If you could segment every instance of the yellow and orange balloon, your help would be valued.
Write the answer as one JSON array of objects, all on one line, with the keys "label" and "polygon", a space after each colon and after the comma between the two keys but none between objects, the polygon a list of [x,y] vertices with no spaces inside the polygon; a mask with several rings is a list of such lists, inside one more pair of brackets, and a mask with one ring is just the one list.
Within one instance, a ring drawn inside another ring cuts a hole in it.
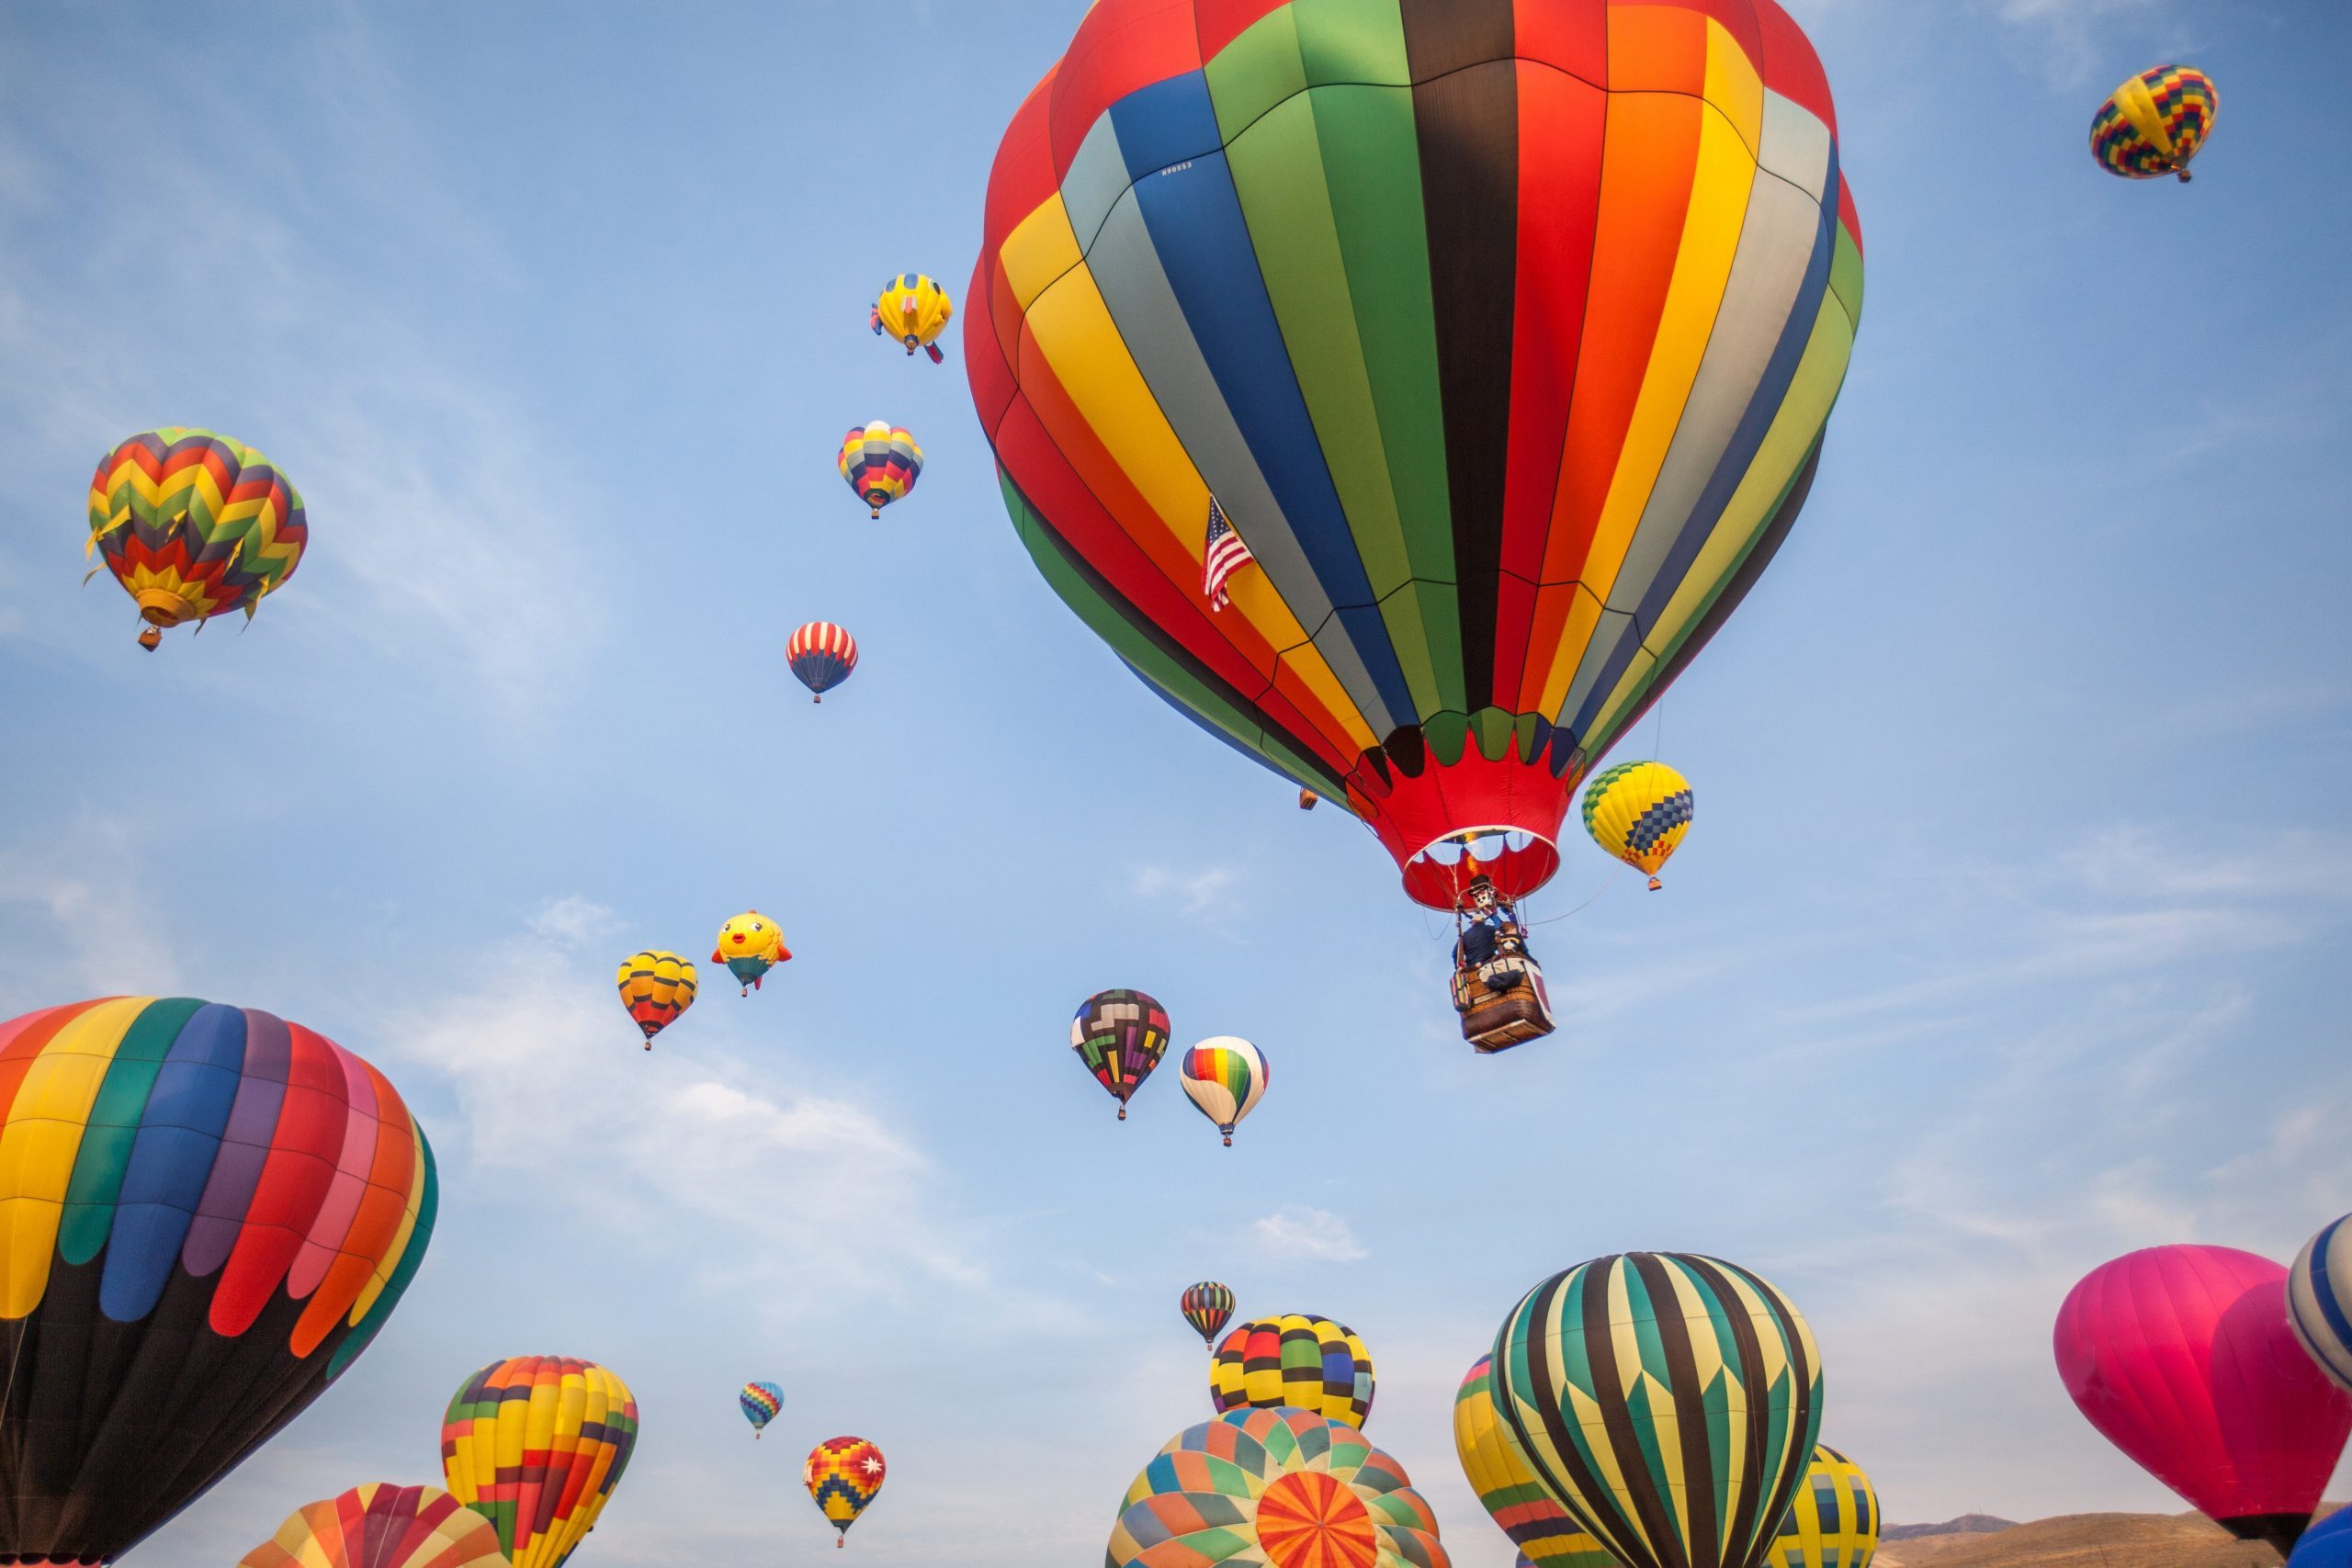
[{"label": "yellow and orange balloon", "polygon": [[492,1363],[467,1379],[448,1405],[440,1438],[449,1494],[491,1522],[514,1568],[558,1568],[594,1528],[628,1462],[638,1434],[639,1412],[632,1394],[619,1376],[594,1362],[566,1357],[526,1356]]},{"label": "yellow and orange balloon", "polygon": [[929,276],[909,272],[893,278],[878,294],[870,320],[876,334],[894,336],[903,344],[910,357],[920,349],[927,353],[933,364],[942,363],[944,355],[934,345],[953,316],[953,302],[946,291]]},{"label": "yellow and orange balloon", "polygon": [[620,964],[616,979],[622,1003],[642,1032],[646,1050],[650,1051],[654,1037],[690,1008],[697,992],[697,976],[692,963],[671,952],[647,949],[633,955]]},{"label": "yellow and orange balloon", "polygon": [[438,1488],[376,1483],[353,1488],[333,1498],[308,1505],[289,1515],[273,1537],[242,1557],[237,1568],[508,1568],[496,1529],[491,1522]]}]

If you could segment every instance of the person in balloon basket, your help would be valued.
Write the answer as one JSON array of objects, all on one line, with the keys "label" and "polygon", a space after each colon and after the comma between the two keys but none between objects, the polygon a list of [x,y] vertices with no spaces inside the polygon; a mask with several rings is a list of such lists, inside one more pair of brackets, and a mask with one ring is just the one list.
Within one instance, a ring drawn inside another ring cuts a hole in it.
[{"label": "person in balloon basket", "polygon": [[1526,954],[1525,931],[1514,905],[1500,899],[1489,877],[1476,876],[1464,890],[1459,911],[1461,922],[1455,954],[1457,973],[1482,975],[1490,989],[1505,989],[1518,978],[1516,973],[1488,975],[1487,967],[1499,958],[1524,958]]}]

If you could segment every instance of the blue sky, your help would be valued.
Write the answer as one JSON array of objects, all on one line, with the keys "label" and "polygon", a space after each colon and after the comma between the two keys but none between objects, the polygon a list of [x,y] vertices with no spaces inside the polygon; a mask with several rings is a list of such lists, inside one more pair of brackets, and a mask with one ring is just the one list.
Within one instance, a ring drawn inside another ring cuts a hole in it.
[{"label": "blue sky", "polygon": [[[2136,1245],[2204,1239],[2284,1257],[2352,1201],[2342,954],[2352,902],[2352,632],[2341,612],[2352,465],[2352,192],[2325,164],[2352,17],[2323,0],[1812,0],[1795,5],[1829,66],[1869,252],[1868,314],[1810,507],[1772,571],[1639,738],[1694,779],[1701,815],[1660,897],[1583,845],[1532,909],[1542,942],[1565,1018],[1552,1040],[1490,1061],[1462,1046],[1443,997],[1445,943],[1368,834],[1214,743],[1135,682],[1050,595],[1006,525],[959,366],[910,362],[865,333],[874,287],[904,266],[967,278],[995,137],[1083,13],[1078,0],[914,0],[898,6],[459,5],[0,9],[0,1017],[88,994],[187,991],[296,1017],[384,1066],[428,1124],[447,1182],[431,1257],[387,1334],[329,1397],[133,1559],[179,1568],[233,1559],[299,1504],[367,1479],[435,1480],[439,1410],[467,1371],[525,1351],[604,1359],[638,1390],[645,1438],[582,1568],[829,1553],[797,1461],[836,1432],[874,1438],[893,1469],[851,1548],[866,1566],[1091,1561],[1135,1469],[1207,1405],[1178,1290],[1221,1277],[1249,1311],[1317,1310],[1354,1325],[1381,1371],[1371,1432],[1429,1492],[1464,1568],[1510,1562],[1452,1459],[1451,1391],[1522,1289],[1591,1254],[1636,1247],[1715,1251],[1765,1272],[1809,1314],[1827,1366],[1827,1437],[1873,1472],[1891,1518],[2178,1506],[2073,1414],[2050,1364],[2049,1323],[2081,1272]],[[142,656],[119,593],[79,580],[87,473],[114,439],[160,423],[232,431],[286,466],[311,506],[312,551],[249,632],[228,621]],[[1227,1151],[1164,1070],[1122,1126],[1063,1044],[1075,1003],[1109,984],[1154,991],[1184,1040],[1238,1032],[1267,1051],[1274,1087]],[[2194,186],[2126,185],[2092,167],[2083,131],[2114,79],[2170,57],[2211,70],[2225,105]],[[647,943],[702,955],[722,919],[750,904],[779,918],[798,957],[749,1001],[719,981],[649,1057],[610,992],[616,959]],[[841,431],[879,415],[912,427],[930,457],[917,494],[874,525],[831,468]],[[809,617],[852,626],[865,660],[840,697],[813,708],[780,666],[784,637]],[[786,1385],[785,1414],[755,1447],[732,1404],[749,1376]]]}]

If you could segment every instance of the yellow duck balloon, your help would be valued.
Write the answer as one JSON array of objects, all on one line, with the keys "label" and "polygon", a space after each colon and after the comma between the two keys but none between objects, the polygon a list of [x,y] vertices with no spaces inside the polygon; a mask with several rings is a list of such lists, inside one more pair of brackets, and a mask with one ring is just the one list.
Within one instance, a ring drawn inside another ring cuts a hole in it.
[{"label": "yellow duck balloon", "polygon": [[1581,817],[1595,842],[1614,857],[1649,875],[1648,886],[1653,892],[1663,886],[1658,873],[1682,842],[1693,818],[1693,795],[1688,781],[1671,767],[1651,760],[1617,764],[1592,781],[1584,796]]},{"label": "yellow duck balloon", "polygon": [[882,288],[869,320],[876,335],[896,335],[910,357],[919,348],[927,353],[934,365],[944,361],[944,354],[934,344],[952,319],[954,303],[944,289],[928,276],[908,273],[894,278]]},{"label": "yellow duck balloon", "polygon": [[747,996],[759,986],[768,969],[791,958],[778,926],[753,908],[729,919],[719,932],[710,962],[724,963],[741,986],[741,994]]}]

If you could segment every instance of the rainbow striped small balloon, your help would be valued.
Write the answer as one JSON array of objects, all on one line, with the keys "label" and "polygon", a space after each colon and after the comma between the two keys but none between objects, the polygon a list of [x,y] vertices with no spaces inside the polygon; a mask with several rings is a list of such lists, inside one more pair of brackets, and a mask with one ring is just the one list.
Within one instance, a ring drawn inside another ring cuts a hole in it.
[{"label": "rainbow striped small balloon", "polygon": [[1188,1050],[1180,1066],[1184,1091],[1203,1115],[1217,1125],[1228,1147],[1237,1124],[1248,1115],[1264,1093],[1271,1074],[1261,1050],[1246,1040],[1228,1036],[1208,1038]]},{"label": "rainbow striped small balloon", "polygon": [[859,658],[855,638],[844,628],[831,622],[809,622],[797,628],[787,641],[785,657],[789,671],[814,694],[813,700],[820,704],[822,694],[843,682],[855,669]]},{"label": "rainbow striped small balloon", "polygon": [[745,1385],[739,1395],[739,1404],[745,1417],[754,1428],[755,1440],[763,1429],[779,1413],[784,1401],[784,1393],[779,1384],[770,1382],[752,1382]]},{"label": "rainbow striped small balloon", "polygon": [[1188,1287],[1181,1297],[1181,1312],[1185,1320],[1214,1350],[1215,1337],[1231,1318],[1235,1305],[1235,1297],[1230,1288],[1218,1281],[1201,1281]]},{"label": "rainbow striped small balloon", "polygon": [[847,434],[838,457],[838,470],[854,491],[870,505],[874,518],[878,518],[884,506],[902,498],[913,489],[923,467],[923,453],[909,431],[879,420]]}]

